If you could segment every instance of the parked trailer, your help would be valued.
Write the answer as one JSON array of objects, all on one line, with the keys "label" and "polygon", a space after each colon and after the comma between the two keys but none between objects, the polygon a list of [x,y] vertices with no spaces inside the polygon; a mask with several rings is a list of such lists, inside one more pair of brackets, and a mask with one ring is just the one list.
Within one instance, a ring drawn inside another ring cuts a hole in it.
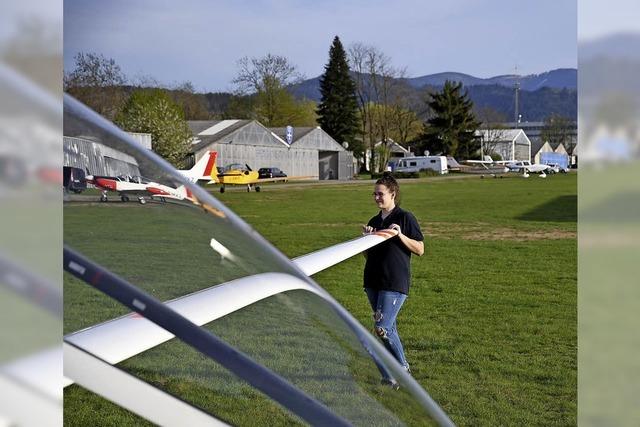
[{"label": "parked trailer", "polygon": [[415,157],[407,157],[400,159],[395,169],[395,172],[418,172],[422,170],[431,170],[435,171],[439,174],[444,174],[448,173],[447,159],[446,156],[419,156]]}]

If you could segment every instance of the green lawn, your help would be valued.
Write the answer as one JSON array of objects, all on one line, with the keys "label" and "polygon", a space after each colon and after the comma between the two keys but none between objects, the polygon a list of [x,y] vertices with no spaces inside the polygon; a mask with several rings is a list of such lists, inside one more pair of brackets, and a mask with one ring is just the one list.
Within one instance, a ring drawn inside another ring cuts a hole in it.
[{"label": "green lawn", "polygon": [[[576,232],[577,174],[548,176],[548,178],[461,179],[431,178],[401,182],[402,206],[416,215],[426,236],[426,253],[412,262],[413,282],[411,292],[399,318],[399,328],[414,377],[459,425],[575,425],[577,392],[576,284],[577,254]],[[371,198],[372,183],[339,185],[270,185],[257,194],[235,191],[215,195],[290,258],[358,236],[361,225],[377,212]],[[128,278],[165,299],[190,291],[198,276],[190,269],[175,268],[181,286],[162,287],[177,280],[160,267],[164,264],[140,265],[140,257],[120,255],[123,245],[178,266],[200,263],[219,281],[237,277],[243,272],[209,266],[205,249],[185,249],[171,237],[165,237],[160,247],[145,228],[118,233],[124,221],[136,222],[134,211],[153,216],[153,224],[170,220],[155,213],[153,205],[106,210],[97,205],[65,207],[65,239],[87,253],[116,257],[113,268],[130,273]],[[233,375],[223,375],[218,367],[226,392],[208,379],[202,382],[218,392],[213,409],[235,424],[289,424],[295,420],[245,385],[231,386]],[[371,316],[361,282],[364,260],[360,255],[313,277],[368,329]],[[65,276],[65,331],[69,332],[126,311],[90,289]],[[83,426],[99,407],[109,415],[102,418],[102,426],[136,422],[133,416],[73,385],[65,391],[65,423]],[[259,337],[251,336],[250,327],[270,305],[268,300],[244,311],[242,316],[223,318],[209,326],[214,332],[245,351],[255,351]],[[124,362],[122,366],[174,391],[184,389],[184,383],[166,384],[166,380],[146,370],[150,365],[168,363],[163,353],[185,354],[190,351],[170,342],[147,355]],[[184,223],[183,239],[195,241],[204,226],[195,218]],[[290,375],[295,376],[298,363],[312,353],[330,350],[310,348],[278,363],[292,363]],[[81,231],[89,216],[94,219],[99,218],[89,240]],[[368,394],[383,393],[367,378],[361,379]],[[199,388],[194,380],[185,392],[198,401]],[[268,261],[262,259],[251,266],[254,271],[268,271]],[[356,359],[336,355],[334,363],[345,365]],[[195,365],[204,363],[197,354],[182,359]],[[246,411],[243,400],[267,410]],[[279,314],[285,319],[295,319],[295,312]],[[313,386],[327,397],[321,381]],[[121,215],[117,223],[108,215]],[[328,332],[325,326],[316,340]],[[284,333],[288,322],[280,322]],[[420,423],[408,417],[408,424]]]}]

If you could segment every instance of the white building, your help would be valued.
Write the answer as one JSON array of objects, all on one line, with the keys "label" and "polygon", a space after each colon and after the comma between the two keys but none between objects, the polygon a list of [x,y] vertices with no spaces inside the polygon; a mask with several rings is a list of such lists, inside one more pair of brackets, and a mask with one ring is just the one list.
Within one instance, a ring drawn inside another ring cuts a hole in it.
[{"label": "white building", "polygon": [[481,159],[486,155],[497,154],[501,156],[503,160],[508,160],[531,161],[531,142],[524,131],[521,129],[485,129],[476,131],[475,135],[481,139]]}]

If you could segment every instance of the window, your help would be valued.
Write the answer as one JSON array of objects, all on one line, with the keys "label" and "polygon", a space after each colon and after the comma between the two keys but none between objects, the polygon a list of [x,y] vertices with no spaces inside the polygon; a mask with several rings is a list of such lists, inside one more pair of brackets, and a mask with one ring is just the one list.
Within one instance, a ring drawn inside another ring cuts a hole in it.
[{"label": "window", "polygon": [[433,159],[431,160],[430,161],[431,164],[435,164],[436,162],[437,161]]},{"label": "window", "polygon": [[408,165],[413,166],[417,166],[417,162],[413,161]]}]

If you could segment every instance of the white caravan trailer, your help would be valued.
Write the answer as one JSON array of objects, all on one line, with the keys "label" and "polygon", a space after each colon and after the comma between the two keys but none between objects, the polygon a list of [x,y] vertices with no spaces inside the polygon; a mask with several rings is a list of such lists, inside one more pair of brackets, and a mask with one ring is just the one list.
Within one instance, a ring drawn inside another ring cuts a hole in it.
[{"label": "white caravan trailer", "polygon": [[448,173],[447,159],[446,156],[418,156],[416,157],[407,157],[400,159],[394,171],[397,172],[418,172],[426,169],[435,171],[439,174],[444,174]]}]

